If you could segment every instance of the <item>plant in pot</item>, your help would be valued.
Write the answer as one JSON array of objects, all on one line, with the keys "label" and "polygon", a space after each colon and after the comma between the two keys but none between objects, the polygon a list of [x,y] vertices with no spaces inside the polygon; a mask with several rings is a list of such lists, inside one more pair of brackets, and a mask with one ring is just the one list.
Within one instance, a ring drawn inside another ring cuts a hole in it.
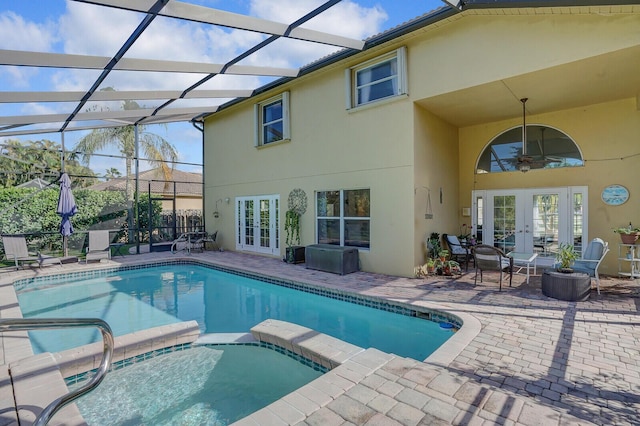
[{"label": "plant in pot", "polygon": [[291,191],[288,198],[288,209],[285,214],[286,250],[286,255],[284,260],[289,263],[301,263],[305,261],[304,253],[305,247],[300,245],[300,220],[302,215],[306,212],[307,206],[307,198],[306,194],[302,189],[296,188]]},{"label": "plant in pot", "polygon": [[437,258],[439,253],[441,249],[440,238],[440,233],[432,232],[427,240],[427,245],[428,253],[429,257],[433,259]]},{"label": "plant in pot", "polygon": [[561,243],[556,254],[556,260],[558,263],[558,268],[557,268],[559,272],[569,273],[573,272],[572,266],[575,260],[579,258],[579,253],[575,251],[574,246],[568,243]]},{"label": "plant in pot", "polygon": [[630,222],[628,226],[622,227],[614,228],[614,232],[619,234],[621,238],[622,244],[635,244],[640,236],[640,228],[636,227],[634,228]]}]

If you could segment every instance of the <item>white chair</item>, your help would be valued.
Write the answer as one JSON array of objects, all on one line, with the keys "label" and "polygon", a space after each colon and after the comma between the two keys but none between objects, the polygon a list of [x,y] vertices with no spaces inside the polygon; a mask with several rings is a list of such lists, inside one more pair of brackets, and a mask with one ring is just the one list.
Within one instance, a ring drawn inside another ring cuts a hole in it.
[{"label": "white chair", "polygon": [[85,259],[86,262],[105,259],[110,260],[111,258],[109,231],[107,230],[102,230],[98,231],[89,231],[89,242]]},{"label": "white chair", "polygon": [[598,267],[599,267],[604,257],[609,251],[608,243],[599,238],[595,238],[589,242],[585,250],[584,250],[582,259],[576,260],[572,266],[574,271],[588,274],[591,277],[596,279],[597,293],[600,294],[599,279]]},{"label": "white chair", "polygon": [[29,253],[25,237],[22,235],[3,235],[2,240],[5,253],[5,257],[9,260],[14,260],[15,262],[16,269],[19,269],[20,262],[38,262],[39,267],[49,264],[62,264],[60,258],[56,257],[43,255],[38,252],[36,255]]}]

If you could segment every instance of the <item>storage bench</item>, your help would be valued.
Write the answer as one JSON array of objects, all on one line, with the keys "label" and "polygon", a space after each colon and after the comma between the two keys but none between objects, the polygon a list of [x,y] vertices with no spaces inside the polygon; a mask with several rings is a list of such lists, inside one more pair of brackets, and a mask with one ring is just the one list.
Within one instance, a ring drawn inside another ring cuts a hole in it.
[{"label": "storage bench", "polygon": [[344,275],[350,273],[355,272],[359,270],[359,253],[357,248],[349,247],[345,247],[327,244],[314,244],[306,247],[305,256],[306,268]]}]

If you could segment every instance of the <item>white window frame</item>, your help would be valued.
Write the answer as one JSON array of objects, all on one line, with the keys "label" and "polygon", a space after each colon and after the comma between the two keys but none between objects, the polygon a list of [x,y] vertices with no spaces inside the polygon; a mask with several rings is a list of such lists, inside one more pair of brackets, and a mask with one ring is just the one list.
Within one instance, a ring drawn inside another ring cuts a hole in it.
[{"label": "white window frame", "polygon": [[[290,100],[289,92],[283,92],[283,93],[256,104],[254,106],[255,129],[254,144],[255,147],[270,146],[281,142],[290,140],[290,119],[289,115],[290,108],[289,104]],[[265,143],[264,138],[264,127],[278,121],[282,121],[283,131],[282,139]],[[282,118],[265,124],[264,117],[264,108],[279,101],[282,103]]]},{"label": "white window frame", "polygon": [[[345,70],[346,92],[346,106],[347,110],[353,109],[367,105],[372,104],[391,99],[407,94],[407,78],[406,47],[403,46],[391,52]],[[386,97],[372,100],[366,102],[358,103],[357,89],[357,73],[371,68],[394,59],[397,59],[396,79],[397,77],[397,87],[394,94]]]},{"label": "white window frame", "polygon": [[[319,243],[318,238],[319,234],[318,225],[318,220],[339,220],[340,232],[340,246],[345,247],[345,222],[349,220],[353,221],[356,220],[360,220],[369,222],[369,232],[371,229],[371,210],[369,210],[369,217],[357,217],[345,216],[344,207],[344,196],[345,191],[358,190],[369,190],[369,201],[371,198],[371,188],[350,188],[348,189],[332,189],[315,191],[315,209],[316,207],[315,216],[315,227],[316,243]],[[318,194],[322,192],[340,192],[340,209],[339,216],[318,216]],[[369,236],[369,247],[353,246],[346,246],[356,248],[360,250],[369,251],[371,248],[371,239]]]}]

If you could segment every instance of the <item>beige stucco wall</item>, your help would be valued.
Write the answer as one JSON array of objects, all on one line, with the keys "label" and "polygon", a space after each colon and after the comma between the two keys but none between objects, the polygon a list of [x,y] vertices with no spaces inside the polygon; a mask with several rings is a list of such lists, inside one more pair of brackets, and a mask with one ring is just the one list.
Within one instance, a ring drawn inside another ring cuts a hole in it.
[{"label": "beige stucco wall", "polygon": [[[490,82],[498,82],[516,75],[527,74],[621,49],[637,46],[640,39],[640,16],[636,14],[585,14],[574,8],[564,10],[524,9],[520,12],[512,10],[506,12],[520,15],[503,15],[499,10],[494,14],[479,11],[480,15],[465,14],[458,20],[426,33],[422,39],[416,42],[411,53],[412,66],[426,76],[423,84],[412,84],[412,98],[419,99],[444,94]],[[480,101],[492,103],[490,92]],[[468,102],[481,102],[477,99],[468,99]],[[497,86],[491,90],[505,90]],[[553,81],[547,81],[547,85],[553,85]]]},{"label": "beige stucco wall", "polygon": [[[414,265],[422,265],[426,259],[425,240],[433,232],[440,233],[459,234],[458,214],[460,203],[458,195],[459,182],[458,137],[458,129],[416,105],[414,109],[415,119],[415,161],[414,242]],[[433,216],[430,220],[425,217],[429,197],[431,202],[431,212]],[[442,191],[442,203],[440,199],[440,191]]]},{"label": "beige stucco wall", "polygon": [[[176,199],[176,210],[195,210],[202,209],[203,206],[202,197],[199,196],[193,197],[178,196]],[[169,211],[173,210],[173,200],[162,200],[161,202],[163,211]]]},{"label": "beige stucco wall", "polygon": [[[205,211],[211,214],[216,199],[231,198],[232,203],[219,205],[220,218],[207,217],[208,231],[219,230],[224,249],[234,249],[234,196],[280,194],[281,209],[281,253],[284,249],[283,220],[288,192],[299,187],[306,191],[310,207],[302,219],[302,245],[315,243],[315,217],[314,192],[320,190],[371,188],[371,251],[360,251],[363,270],[409,276],[415,266],[424,262],[424,238],[431,232],[458,234],[461,224],[471,220],[461,215],[461,207],[471,207],[471,190],[477,189],[587,185],[589,189],[589,237],[601,236],[611,242],[613,253],[609,255],[602,271],[609,273],[617,271],[617,238],[609,228],[632,221],[640,226],[638,186],[638,156],[622,160],[598,160],[636,154],[640,122],[635,92],[621,96],[615,88],[600,91],[607,102],[531,115],[528,121],[558,128],[575,139],[588,163],[580,168],[491,175],[474,175],[478,154],[495,135],[522,122],[518,99],[511,89],[533,90],[538,97],[554,97],[556,105],[563,103],[562,86],[553,82],[554,71],[567,64],[593,57],[638,46],[640,38],[640,16],[636,14],[585,14],[576,7],[550,13],[544,9],[524,9],[521,16],[504,16],[500,11],[469,13],[396,40],[299,79],[290,84],[217,113],[205,121]],[[407,46],[409,96],[350,112],[345,110],[344,69],[401,46]],[[291,141],[258,149],[254,148],[254,104],[284,91],[290,90],[291,116]],[[479,124],[458,126],[439,115],[438,104],[456,112],[455,105],[469,105],[481,117],[486,106],[495,106],[498,93],[507,108],[494,108],[494,117]],[[606,207],[600,200],[601,189],[611,183],[623,184],[631,190],[631,200],[621,207]],[[433,219],[425,219],[427,192],[424,188],[430,188]],[[471,98],[459,95],[467,90],[475,95]],[[624,100],[609,101],[612,95]],[[444,198],[440,205],[440,188]]]},{"label": "beige stucco wall", "polygon": [[[616,274],[619,268],[617,264],[619,236],[612,232],[612,228],[627,225],[630,221],[640,227],[640,144],[638,138],[640,134],[640,116],[635,97],[622,100],[551,113],[530,116],[526,121],[530,124],[541,124],[557,128],[570,136],[580,149],[586,162],[584,167],[538,170],[527,172],[510,172],[473,175],[478,157],[487,144],[497,135],[508,129],[521,124],[519,120],[509,120],[468,127],[460,129],[460,148],[465,154],[460,156],[460,204],[471,205],[471,190],[571,186],[588,186],[588,238],[600,237],[609,242],[612,251],[606,258],[601,268],[603,273]],[[601,191],[610,184],[622,184],[630,190],[630,198],[625,204],[618,206],[608,206],[601,199]]]},{"label": "beige stucco wall", "polygon": [[[406,207],[413,205],[413,129],[405,124],[412,121],[413,106],[405,96],[391,102],[351,112],[345,110],[344,67],[337,67],[326,72],[314,79],[300,82],[290,88],[290,101],[291,141],[260,148],[254,147],[253,104],[280,92],[275,92],[242,104],[216,115],[205,123],[205,173],[206,211],[212,213],[214,200],[221,198],[254,195],[279,194],[281,205],[281,255],[284,255],[284,216],[288,194],[293,188],[301,188],[307,193],[309,204],[307,212],[301,219],[301,244],[306,245],[315,243],[315,191],[343,189],[369,188],[371,192],[371,250],[360,250],[362,270],[404,275],[412,271],[414,260],[408,242],[413,241],[413,210]],[[235,250],[233,201],[230,205],[219,206],[220,216],[217,220],[207,216],[209,231],[219,229],[224,249]]]}]

